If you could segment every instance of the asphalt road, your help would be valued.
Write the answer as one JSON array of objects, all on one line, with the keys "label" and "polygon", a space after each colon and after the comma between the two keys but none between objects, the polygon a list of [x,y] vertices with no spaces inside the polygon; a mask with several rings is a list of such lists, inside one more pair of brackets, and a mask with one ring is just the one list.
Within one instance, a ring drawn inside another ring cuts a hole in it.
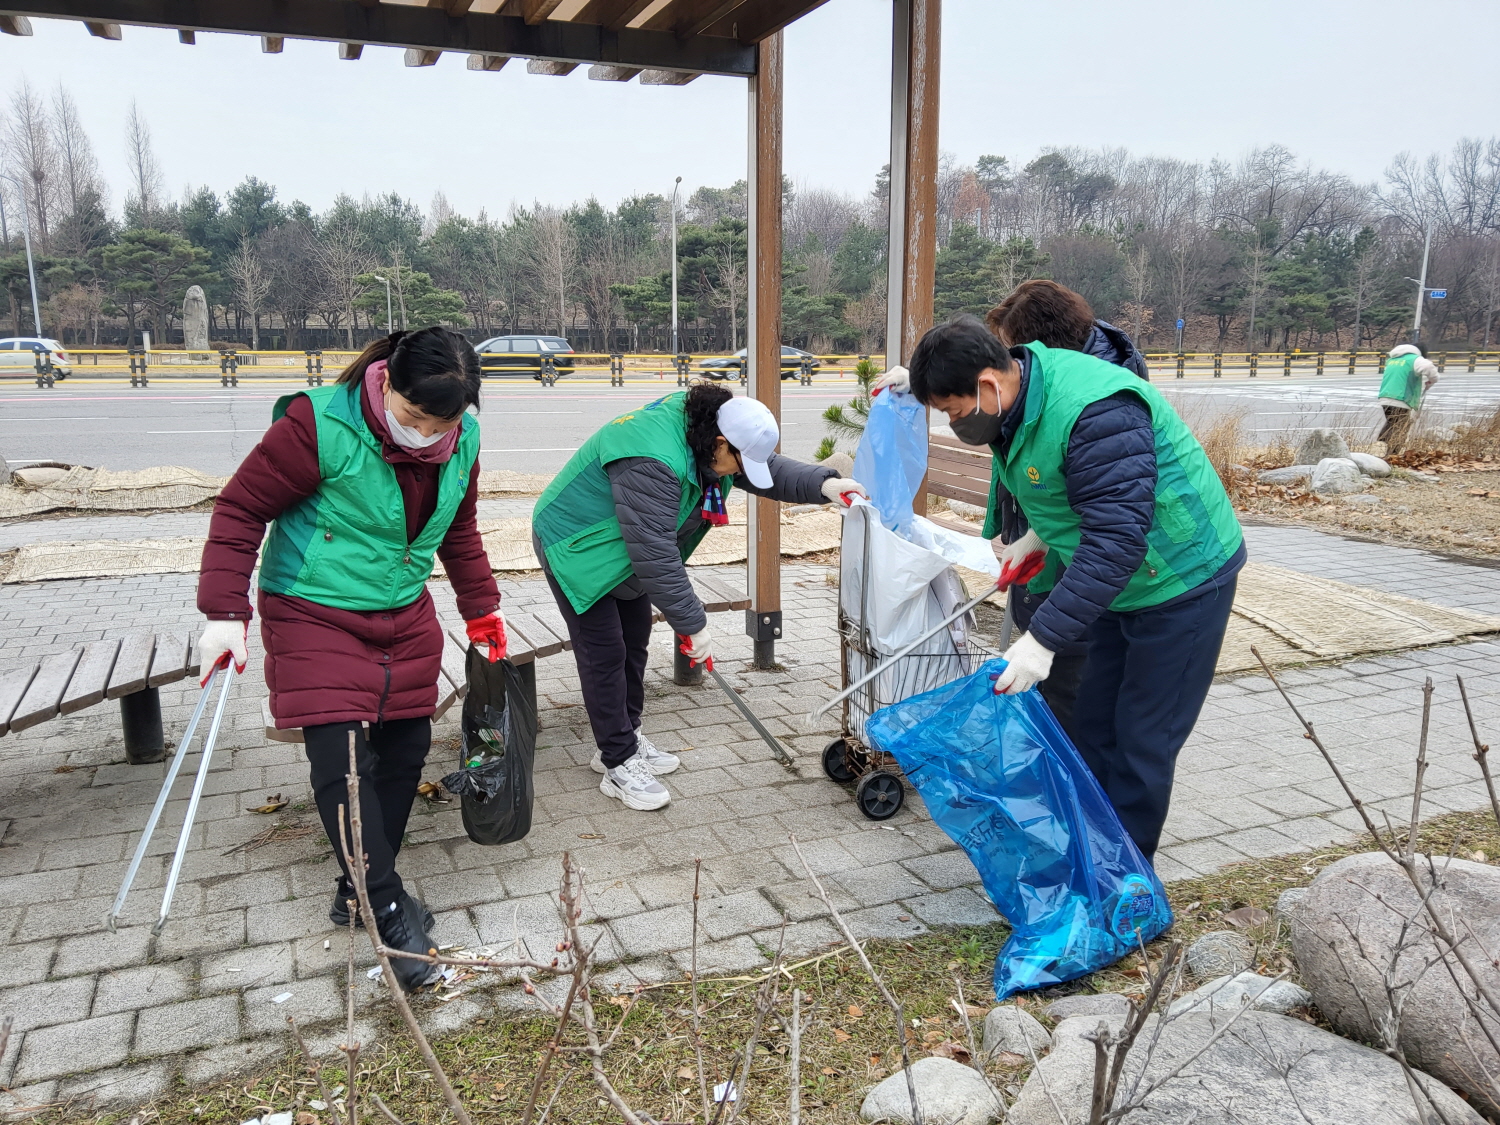
[{"label": "asphalt road", "polygon": [[[230,475],[269,425],[273,401],[301,385],[295,381],[250,383],[225,389],[215,383],[155,379],[149,388],[133,389],[122,382],[66,381],[47,391],[19,381],[0,384],[0,454],[14,465],[46,459],[123,470],[175,463],[222,475]],[[675,388],[670,381],[633,380],[622,388],[610,388],[605,381],[565,381],[554,388],[493,381],[486,385],[483,420],[483,466],[532,473],[554,473],[593,431],[616,415]],[[1197,424],[1228,411],[1242,415],[1245,428],[1261,440],[1322,425],[1374,430],[1380,425],[1373,377],[1282,378],[1278,376],[1209,378],[1191,376],[1183,380],[1157,378],[1157,383],[1190,423]],[[806,387],[783,383],[783,448],[790,456],[809,458],[826,432],[820,416],[828,405],[849,400],[853,382],[828,380]],[[1426,414],[1430,421],[1450,423],[1466,413],[1500,407],[1500,373],[1448,372],[1430,397]]]}]

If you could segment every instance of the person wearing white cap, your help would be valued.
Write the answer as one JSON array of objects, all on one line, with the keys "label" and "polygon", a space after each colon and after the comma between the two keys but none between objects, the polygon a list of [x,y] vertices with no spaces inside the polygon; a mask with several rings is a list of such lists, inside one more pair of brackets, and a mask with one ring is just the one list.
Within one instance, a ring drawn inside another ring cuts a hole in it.
[{"label": "person wearing white cap", "polygon": [[637,810],[659,809],[670,802],[670,792],[658,778],[678,768],[679,758],[656,748],[640,729],[653,603],[676,634],[688,638],[683,650],[696,663],[709,659],[713,650],[706,612],[687,577],[685,562],[711,527],[728,523],[726,498],[733,487],[788,503],[846,503],[846,493],[866,494],[861,486],[832,469],[777,455],[779,432],[774,416],[762,402],[734,395],[720,385],[702,384],[663,397],[612,420],[588,439],[541,495],[533,512],[533,545],[569,632],[597,752],[591,762],[602,792]]}]

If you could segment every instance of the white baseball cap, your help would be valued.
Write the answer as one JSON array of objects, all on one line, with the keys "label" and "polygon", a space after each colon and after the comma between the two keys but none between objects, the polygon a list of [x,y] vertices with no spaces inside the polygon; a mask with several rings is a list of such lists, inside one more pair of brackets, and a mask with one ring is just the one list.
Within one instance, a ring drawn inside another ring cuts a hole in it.
[{"label": "white baseball cap", "polygon": [[763,402],[747,397],[735,397],[721,405],[717,412],[718,430],[738,452],[747,478],[756,487],[769,488],[773,480],[766,461],[779,443],[779,430],[773,414]]}]

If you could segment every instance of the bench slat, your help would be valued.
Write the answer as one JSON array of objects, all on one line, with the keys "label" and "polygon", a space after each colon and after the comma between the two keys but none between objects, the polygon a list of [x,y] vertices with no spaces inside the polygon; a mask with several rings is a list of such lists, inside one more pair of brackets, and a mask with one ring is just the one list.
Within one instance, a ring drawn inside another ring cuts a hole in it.
[{"label": "bench slat", "polygon": [[[466,648],[458,646],[452,637],[448,637],[443,649],[441,660],[441,672],[458,690],[461,697],[466,692],[467,684],[465,665]],[[442,681],[439,681],[440,694],[442,690]]]},{"label": "bench slat", "polygon": [[10,730],[9,720],[29,688],[37,672],[37,667],[34,666],[0,677],[0,737]]},{"label": "bench slat", "polygon": [[[517,665],[534,661],[537,656],[536,646],[525,634],[523,629],[513,627],[511,615],[507,615],[507,658]],[[456,628],[449,631],[449,636],[454,643],[461,646],[466,656],[470,643],[465,630]]]},{"label": "bench slat", "polygon": [[120,640],[99,640],[86,646],[70,681],[59,703],[59,714],[66,715],[97,704],[105,698],[105,692],[120,646]]},{"label": "bench slat", "polygon": [[156,635],[148,633],[126,635],[121,644],[106,693],[106,698],[113,699],[145,689],[156,644]]},{"label": "bench slat", "polygon": [[750,605],[750,599],[747,594],[732,587],[717,577],[706,575],[692,575],[693,582],[714,593],[722,605],[710,608],[705,599],[705,607],[711,612],[729,611],[747,609]]},{"label": "bench slat", "polygon": [[535,650],[535,658],[539,659],[563,651],[564,639],[558,636],[543,622],[527,611],[516,611],[506,616],[508,630],[514,622],[530,641]]},{"label": "bench slat", "polygon": [[571,651],[573,646],[566,625],[560,612],[555,605],[547,605],[537,604],[530,607],[528,612],[539,621],[548,627],[551,632],[562,640],[564,650]]},{"label": "bench slat", "polygon": [[190,633],[159,634],[147,681],[147,687],[158,687],[185,678],[187,665],[192,651],[193,639]]},{"label": "bench slat", "polygon": [[78,663],[82,649],[74,648],[70,652],[52,655],[43,659],[29,687],[10,718],[9,727],[12,732],[18,732],[57,716],[59,702]]},{"label": "bench slat", "polygon": [[698,575],[690,575],[690,581],[706,612],[711,613],[728,611],[730,600],[721,589],[717,588],[711,579]]}]

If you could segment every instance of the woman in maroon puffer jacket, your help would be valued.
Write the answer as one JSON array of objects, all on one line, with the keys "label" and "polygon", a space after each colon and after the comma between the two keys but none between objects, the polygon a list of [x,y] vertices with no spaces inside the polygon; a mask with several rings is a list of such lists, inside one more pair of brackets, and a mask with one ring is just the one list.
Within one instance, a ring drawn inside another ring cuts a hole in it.
[{"label": "woman in maroon puffer jacket", "polygon": [[[274,422],[217,499],[203,558],[197,604],[209,620],[198,645],[205,670],[228,653],[243,670],[250,609],[248,586],[260,554],[259,605],[272,712],[279,729],[302,728],[316,804],[342,868],[339,806],[345,802],[349,736],[355,735],[368,886],[379,930],[386,945],[425,953],[432,916],[403,889],[394,864],[430,745],[443,636],[425,580],[441,558],[474,643],[489,643],[492,661],[504,657],[505,641],[498,591],[476,526],[479,426],[467,407],[478,407],[481,377],[477,356],[465,338],[445,328],[431,328],[377,340],[334,383],[278,400]],[[427,982],[434,969],[424,963],[397,957],[395,967],[408,988]],[[348,871],[340,879],[329,918],[347,925]]]}]

